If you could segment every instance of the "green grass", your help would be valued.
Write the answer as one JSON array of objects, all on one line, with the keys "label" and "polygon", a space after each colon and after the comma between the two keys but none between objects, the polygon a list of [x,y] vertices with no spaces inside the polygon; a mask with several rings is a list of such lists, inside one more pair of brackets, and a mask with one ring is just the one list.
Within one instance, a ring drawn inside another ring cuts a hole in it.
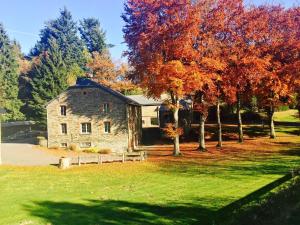
[{"label": "green grass", "polygon": [[[277,126],[279,137],[277,141],[272,141],[267,138],[262,139],[258,142],[249,140],[244,144],[238,144],[234,141],[225,143],[223,151],[219,152],[197,153],[190,150],[190,154],[196,154],[197,158],[177,158],[169,157],[165,160],[130,163],[119,163],[76,167],[63,171],[53,167],[22,167],[0,166],[0,225],[46,225],[51,225],[140,224],[152,225],[157,224],[212,224],[212,220],[219,224],[225,225],[226,216],[231,216],[231,212],[238,211],[242,205],[259,198],[268,193],[281,184],[286,173],[291,169],[300,166],[300,137],[296,135],[299,127],[287,126]],[[244,131],[251,138],[267,134],[267,127],[264,131],[260,126],[247,126]],[[295,216],[285,225],[294,225],[293,221],[299,221],[299,217]],[[299,205],[294,205],[293,208],[300,209]]]},{"label": "green grass", "polygon": [[274,119],[275,121],[282,122],[298,122],[300,123],[299,115],[298,110],[289,110],[285,111],[275,112]]},{"label": "green grass", "polygon": [[282,177],[289,169],[300,165],[300,149],[288,147],[282,151],[272,153],[268,155],[245,154],[233,159],[225,157],[216,159],[199,161],[155,162],[95,165],[78,167],[63,171],[53,167],[12,167],[4,166],[0,167],[0,224],[6,225],[15,224],[54,224],[65,225],[70,224],[74,225],[87,224],[210,224],[216,213],[224,207]]}]

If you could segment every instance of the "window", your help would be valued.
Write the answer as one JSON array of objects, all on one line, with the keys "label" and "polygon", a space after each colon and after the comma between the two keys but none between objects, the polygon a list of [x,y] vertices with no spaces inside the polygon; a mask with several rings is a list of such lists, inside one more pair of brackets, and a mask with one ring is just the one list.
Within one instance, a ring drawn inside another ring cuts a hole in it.
[{"label": "window", "polygon": [[61,133],[63,134],[67,134],[67,125],[68,124],[64,123],[62,124],[61,125]]},{"label": "window", "polygon": [[84,134],[90,134],[91,132],[91,123],[82,123],[81,126],[81,133]]},{"label": "window", "polygon": [[66,106],[60,106],[61,114],[62,116],[66,116]]},{"label": "window", "polygon": [[158,118],[154,117],[152,117],[151,120],[151,125],[158,125]]},{"label": "window", "polygon": [[103,112],[105,113],[109,113],[110,111],[109,103],[104,103],[103,106]]},{"label": "window", "polygon": [[81,144],[80,142],[80,147],[83,148],[90,148],[91,146],[91,142],[82,142]]},{"label": "window", "polygon": [[62,148],[67,148],[67,143],[61,143],[60,146]]},{"label": "window", "polygon": [[110,133],[111,131],[111,126],[110,122],[104,122],[104,132],[106,133]]},{"label": "window", "polygon": [[142,120],[142,124],[144,125],[145,124],[145,120]]}]

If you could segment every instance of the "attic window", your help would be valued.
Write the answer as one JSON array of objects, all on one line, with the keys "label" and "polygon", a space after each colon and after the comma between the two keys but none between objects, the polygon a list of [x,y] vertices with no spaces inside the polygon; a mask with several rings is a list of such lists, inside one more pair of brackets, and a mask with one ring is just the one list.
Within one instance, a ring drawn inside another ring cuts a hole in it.
[{"label": "attic window", "polygon": [[63,105],[61,106],[60,107],[61,115],[64,116],[66,116],[66,107],[67,106]]},{"label": "attic window", "polygon": [[109,113],[110,111],[110,107],[109,103],[104,103],[103,105],[103,109],[104,113]]}]

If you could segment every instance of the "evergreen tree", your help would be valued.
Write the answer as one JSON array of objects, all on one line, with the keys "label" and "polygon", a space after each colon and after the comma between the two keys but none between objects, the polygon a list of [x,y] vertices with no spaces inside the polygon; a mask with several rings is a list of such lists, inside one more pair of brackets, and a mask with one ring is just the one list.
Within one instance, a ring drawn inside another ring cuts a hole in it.
[{"label": "evergreen tree", "polygon": [[3,117],[4,120],[9,120],[11,121],[16,120],[20,120],[24,119],[24,115],[20,111],[22,104],[21,100],[18,97],[18,81],[19,73],[18,68],[19,68],[17,59],[18,55],[17,49],[17,45],[11,42],[2,24],[0,22],[0,92],[1,98],[0,103],[0,107],[5,109],[7,113]]},{"label": "evergreen tree", "polygon": [[90,53],[95,52],[95,51],[101,53],[107,48],[111,46],[106,44],[106,41],[105,32],[101,29],[99,20],[94,18],[88,18],[81,21],[80,20],[80,25],[79,30],[81,34],[82,39]]},{"label": "evergreen tree", "polygon": [[60,12],[60,16],[57,19],[49,21],[46,25],[44,29],[42,29],[40,34],[41,38],[35,46],[31,51],[31,56],[38,56],[45,51],[49,49],[51,44],[51,40],[55,40],[62,54],[63,59],[66,66],[68,68],[72,67],[77,64],[83,69],[85,65],[85,60],[83,52],[84,48],[84,45],[77,34],[78,28],[76,24],[73,20],[71,13],[65,8]]},{"label": "evergreen tree", "polygon": [[50,40],[48,51],[45,51],[40,57],[40,62],[34,65],[32,70],[30,73],[31,79],[31,92],[32,98],[29,102],[29,106],[31,109],[31,119],[37,120],[43,124],[46,122],[46,113],[45,104],[49,101],[56,97],[62,92],[67,89],[68,85],[67,81],[68,79],[68,73],[65,65],[63,61],[63,55],[56,41],[57,40]]}]

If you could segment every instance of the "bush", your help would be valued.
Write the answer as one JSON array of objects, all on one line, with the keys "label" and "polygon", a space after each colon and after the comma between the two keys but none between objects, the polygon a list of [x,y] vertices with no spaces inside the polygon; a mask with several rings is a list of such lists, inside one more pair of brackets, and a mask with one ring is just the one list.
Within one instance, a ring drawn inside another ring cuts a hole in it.
[{"label": "bush", "polygon": [[112,153],[112,150],[108,148],[102,148],[104,149],[100,149],[98,152],[98,153],[103,154],[108,154]]},{"label": "bush", "polygon": [[94,147],[90,147],[92,148],[83,149],[83,152],[90,153],[98,153],[99,151],[99,149]]},{"label": "bush", "polygon": [[75,144],[70,144],[69,149],[69,150],[74,151],[79,151],[79,149],[77,145]]}]

